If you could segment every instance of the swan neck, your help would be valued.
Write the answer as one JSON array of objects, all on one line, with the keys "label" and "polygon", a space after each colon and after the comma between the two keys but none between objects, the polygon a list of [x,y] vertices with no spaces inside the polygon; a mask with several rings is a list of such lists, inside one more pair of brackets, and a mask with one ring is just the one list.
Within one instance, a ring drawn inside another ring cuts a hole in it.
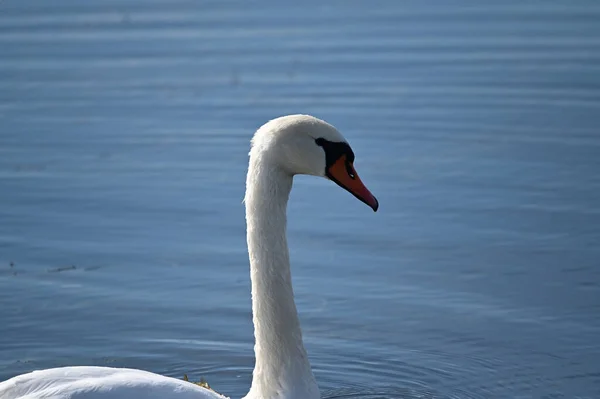
[{"label": "swan neck", "polygon": [[261,162],[258,156],[253,157],[251,152],[250,167],[248,172],[245,202],[246,206],[247,238],[251,272],[253,320],[255,335],[255,355],[256,359],[251,390],[246,398],[303,398],[310,399],[319,397],[318,389],[308,361],[307,354],[303,344],[299,320],[293,294],[288,248],[286,236],[286,218],[287,204],[293,181],[293,177],[277,167]]}]

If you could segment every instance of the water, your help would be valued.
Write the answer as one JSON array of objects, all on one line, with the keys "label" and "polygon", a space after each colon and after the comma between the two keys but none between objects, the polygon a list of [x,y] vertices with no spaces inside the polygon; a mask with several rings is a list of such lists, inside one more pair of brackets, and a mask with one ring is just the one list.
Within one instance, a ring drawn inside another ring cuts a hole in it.
[{"label": "water", "polygon": [[586,398],[600,398],[600,134],[600,5],[594,1],[483,4],[475,1],[397,2],[307,2],[301,4],[135,0],[24,2],[0,2],[0,380],[38,368],[84,364],[135,367],[177,377],[206,378],[218,391],[239,398],[249,387],[253,362],[249,283],[242,201],[250,137],[256,128],[273,117],[290,113],[312,113],[335,124],[353,144],[359,174],[381,203],[377,214],[332,183],[312,178],[296,178],[289,211],[289,231],[295,290],[307,348],[318,381],[325,397]]}]

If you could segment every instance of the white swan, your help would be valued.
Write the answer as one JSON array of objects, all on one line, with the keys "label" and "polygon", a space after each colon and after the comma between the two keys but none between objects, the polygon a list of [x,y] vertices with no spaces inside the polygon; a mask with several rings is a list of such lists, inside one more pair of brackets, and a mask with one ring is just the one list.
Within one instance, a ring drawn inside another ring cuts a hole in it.
[{"label": "white swan", "polygon": [[[320,397],[319,390],[312,372],[304,346],[293,294],[286,233],[286,209],[294,175],[303,174],[327,177],[367,204],[376,212],[378,205],[377,200],[362,183],[353,167],[354,154],[344,138],[332,125],[308,115],[289,115],[269,121],[256,132],[252,140],[245,198],[247,229],[247,240],[251,271],[253,320],[255,332],[255,365],[251,387],[244,399],[315,399]],[[58,368],[31,372],[0,383],[0,399],[215,399],[224,397],[212,391],[185,381],[140,370],[85,366]]]}]

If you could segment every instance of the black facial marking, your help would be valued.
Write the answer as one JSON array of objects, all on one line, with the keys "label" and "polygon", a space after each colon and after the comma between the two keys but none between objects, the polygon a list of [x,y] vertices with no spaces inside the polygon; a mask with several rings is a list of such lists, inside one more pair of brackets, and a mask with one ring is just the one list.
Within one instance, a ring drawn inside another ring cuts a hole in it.
[{"label": "black facial marking", "polygon": [[[344,155],[346,154],[347,168],[350,173],[350,164],[354,162],[355,156],[352,150],[348,144],[344,142],[332,142],[327,140],[323,138],[316,138],[315,143],[323,148],[325,152],[326,158],[326,170],[334,164],[338,160]],[[354,176],[349,173],[350,177]]]},{"label": "black facial marking", "polygon": [[345,162],[346,171],[349,177],[354,180],[356,177],[356,176],[353,170],[351,163],[348,161]]},{"label": "black facial marking", "polygon": [[349,178],[353,180],[357,178],[352,164],[355,158],[353,151],[347,143],[343,142],[332,142],[322,138],[314,139],[316,144],[324,149],[326,157],[325,175],[331,180],[349,192],[362,202],[368,205],[376,212],[379,206],[377,201],[361,183],[362,188],[361,192],[367,191],[374,203],[370,203],[368,198],[363,198],[358,194],[356,189],[352,189],[346,185],[342,184],[330,171],[330,168],[345,155],[345,168]]}]

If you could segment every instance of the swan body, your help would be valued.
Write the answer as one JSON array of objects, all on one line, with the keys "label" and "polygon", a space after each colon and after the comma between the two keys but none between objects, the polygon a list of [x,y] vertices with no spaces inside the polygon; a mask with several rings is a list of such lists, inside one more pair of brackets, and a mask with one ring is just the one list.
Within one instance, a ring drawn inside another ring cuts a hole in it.
[{"label": "swan body", "polygon": [[[324,121],[308,115],[290,115],[271,120],[258,129],[252,140],[244,201],[246,209],[247,239],[252,287],[252,304],[256,359],[251,387],[244,399],[318,399],[320,395],[303,343],[299,320],[294,300],[286,234],[286,211],[294,174],[304,174],[325,177],[335,182],[376,211],[378,207],[377,200],[362,183],[353,167],[354,155],[349,145],[336,128]],[[0,399],[216,399],[225,397],[205,388],[180,380],[140,370],[99,367],[66,367],[31,372],[0,383]]]},{"label": "swan body", "polygon": [[167,399],[171,398],[182,399],[225,399],[225,397],[203,387],[185,381],[140,370],[119,368],[79,366],[58,368],[36,371],[15,377],[7,381],[0,383],[0,398],[5,399],[116,399]]}]

